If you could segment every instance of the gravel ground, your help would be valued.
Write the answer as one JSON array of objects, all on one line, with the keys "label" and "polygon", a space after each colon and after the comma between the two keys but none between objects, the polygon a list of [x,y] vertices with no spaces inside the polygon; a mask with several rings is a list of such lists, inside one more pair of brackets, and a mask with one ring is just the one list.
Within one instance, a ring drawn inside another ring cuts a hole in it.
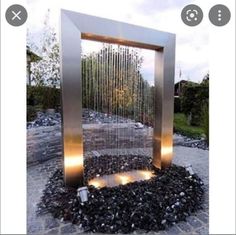
[{"label": "gravel ground", "polygon": [[[134,123],[134,120],[133,120],[116,115],[111,115],[104,113],[98,112],[88,109],[83,109],[82,120],[83,120],[83,124],[92,124],[111,123]],[[59,113],[51,113],[39,112],[37,113],[37,117],[36,119],[32,121],[27,123],[27,127],[28,129],[33,128],[44,126],[53,126],[57,124],[61,123],[61,114]]]},{"label": "gravel ground", "polygon": [[[61,158],[56,158],[35,166],[28,167],[27,185],[28,195],[28,218],[27,229],[29,234],[77,234],[83,231],[79,226],[55,219],[50,214],[38,216],[36,215],[37,205],[39,202],[46,184],[49,178],[55,170],[56,167],[61,167]],[[174,163],[180,165],[192,164],[194,170],[204,182],[204,187],[205,193],[202,208],[187,218],[187,221],[177,223],[164,231],[157,232],[157,233],[152,232],[149,234],[208,234],[208,163],[208,151],[195,148],[190,148],[178,146],[174,148]],[[141,153],[145,152],[148,154],[150,152],[149,148],[147,151],[144,149]]]},{"label": "gravel ground", "polygon": [[[42,199],[38,206],[38,214],[51,213],[54,217],[64,221],[69,221],[73,224],[77,225],[86,231],[90,231],[96,233],[122,233],[126,234],[136,231],[140,231],[145,232],[163,230],[172,225],[180,221],[185,221],[188,216],[200,208],[204,192],[203,187],[203,183],[196,174],[192,175],[182,167],[172,165],[171,167],[163,170],[156,170],[154,175],[151,179],[117,186],[111,188],[105,187],[98,189],[92,186],[88,187],[89,193],[87,202],[81,202],[77,195],[77,189],[64,186],[63,170],[57,170],[49,180],[44,191]],[[105,158],[109,161],[109,155]]]}]

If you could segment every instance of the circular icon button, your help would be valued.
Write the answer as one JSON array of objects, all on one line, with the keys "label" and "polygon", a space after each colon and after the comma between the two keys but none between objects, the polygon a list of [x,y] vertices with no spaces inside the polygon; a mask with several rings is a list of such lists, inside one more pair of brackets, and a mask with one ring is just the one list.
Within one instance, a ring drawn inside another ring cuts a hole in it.
[{"label": "circular icon button", "polygon": [[195,26],[201,23],[201,22],[203,18],[203,12],[199,6],[192,4],[185,6],[182,11],[181,14],[182,21],[187,25],[190,26]]},{"label": "circular icon button", "polygon": [[5,14],[6,19],[9,24],[13,26],[19,26],[23,25],[26,21],[28,16],[28,14],[26,10],[23,6],[16,4],[12,5],[11,5],[7,10]]},{"label": "circular icon button", "polygon": [[209,14],[209,18],[212,24],[214,24],[216,26],[223,26],[227,24],[230,20],[231,17],[231,13],[229,9],[225,5],[220,4],[213,6],[210,10]]}]

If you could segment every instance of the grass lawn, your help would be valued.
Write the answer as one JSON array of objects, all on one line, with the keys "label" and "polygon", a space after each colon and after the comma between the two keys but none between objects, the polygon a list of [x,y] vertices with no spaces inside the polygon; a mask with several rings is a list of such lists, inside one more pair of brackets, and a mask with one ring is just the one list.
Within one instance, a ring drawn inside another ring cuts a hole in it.
[{"label": "grass lawn", "polygon": [[194,138],[201,137],[205,134],[204,133],[203,128],[196,126],[192,126],[188,125],[186,116],[182,113],[175,113],[174,116],[174,122],[175,132],[179,133],[186,136]]}]

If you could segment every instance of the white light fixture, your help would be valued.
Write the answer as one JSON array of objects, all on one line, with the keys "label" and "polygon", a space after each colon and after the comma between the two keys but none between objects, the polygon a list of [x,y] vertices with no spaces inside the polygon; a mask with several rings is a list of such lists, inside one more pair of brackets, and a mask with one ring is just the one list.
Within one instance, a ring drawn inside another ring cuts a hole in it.
[{"label": "white light fixture", "polygon": [[85,185],[85,187],[81,187],[77,189],[77,197],[80,197],[82,203],[88,201],[88,189]]},{"label": "white light fixture", "polygon": [[190,175],[194,175],[195,174],[192,168],[192,165],[190,164],[185,166],[186,171],[188,171]]}]

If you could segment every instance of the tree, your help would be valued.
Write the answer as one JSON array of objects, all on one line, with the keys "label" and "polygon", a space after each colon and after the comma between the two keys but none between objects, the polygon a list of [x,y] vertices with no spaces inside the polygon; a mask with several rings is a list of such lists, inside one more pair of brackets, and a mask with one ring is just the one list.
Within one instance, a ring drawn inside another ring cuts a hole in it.
[{"label": "tree", "polygon": [[[41,85],[53,87],[58,87],[60,83],[60,62],[59,49],[59,45],[57,37],[55,30],[50,24],[50,11],[49,9],[45,17],[44,25],[41,42],[37,49],[39,54],[42,56],[42,60],[39,61],[32,64],[31,68],[32,80],[36,85]],[[28,42],[30,38],[30,36],[29,35],[28,38]]]},{"label": "tree", "polygon": [[104,44],[102,49],[96,53],[90,53],[82,56],[82,60],[83,108],[90,108],[102,112],[111,113],[131,118],[144,123],[151,123],[153,114],[153,92],[150,85],[144,79],[140,71],[143,59],[139,54],[138,49],[122,46],[115,46],[111,44]]},{"label": "tree", "polygon": [[181,97],[181,107],[186,116],[188,117],[191,125],[200,126],[202,121],[202,110],[204,105],[204,110],[206,110],[205,106],[208,106],[209,96],[209,74],[205,76],[200,84],[189,84],[184,87],[184,89],[183,93]]},{"label": "tree", "polygon": [[209,87],[209,73],[207,73],[204,77],[201,83],[201,85],[204,85]]}]

